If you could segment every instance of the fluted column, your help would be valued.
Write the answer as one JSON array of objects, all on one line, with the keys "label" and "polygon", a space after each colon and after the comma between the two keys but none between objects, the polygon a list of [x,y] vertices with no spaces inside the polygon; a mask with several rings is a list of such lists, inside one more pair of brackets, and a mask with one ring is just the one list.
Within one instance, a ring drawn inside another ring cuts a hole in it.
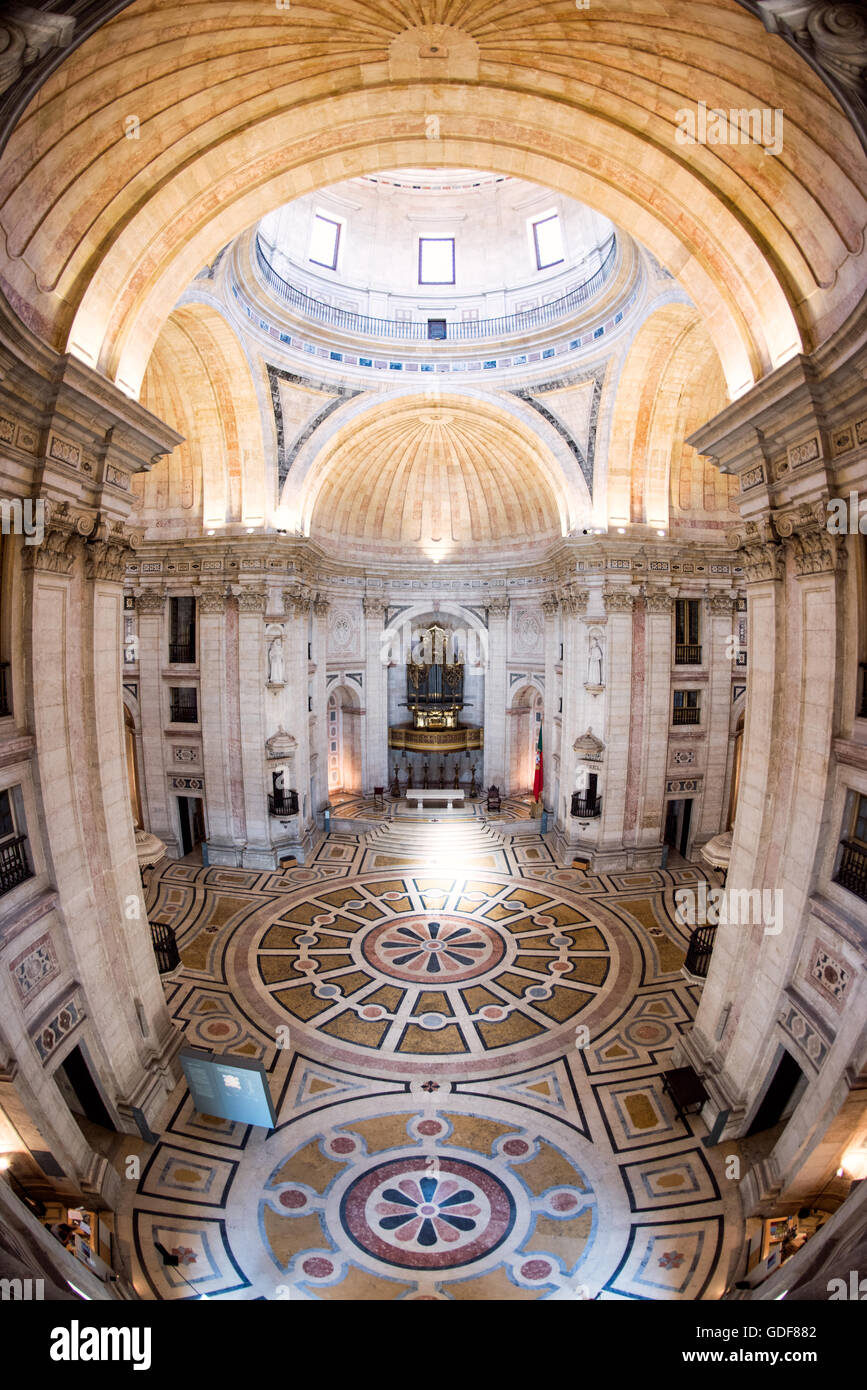
[{"label": "fluted column", "polygon": [[484,753],[483,774],[485,784],[504,787],[506,783],[506,718],[507,686],[506,675],[508,624],[510,602],[507,596],[490,599],[488,606],[488,657],[485,675],[484,722]]},{"label": "fluted column", "polygon": [[382,640],[387,604],[382,597],[364,596],[363,603],[365,622],[365,648],[366,658],[364,703],[365,772],[368,784],[364,790],[370,792],[374,786],[388,787],[388,733],[387,666],[383,663]]},{"label": "fluted column", "polygon": [[246,828],[246,844],[241,862],[247,867],[272,867],[274,863],[271,840],[267,795],[271,788],[266,785],[263,763],[266,736],[264,701],[265,659],[264,620],[266,594],[264,588],[242,588],[237,597],[239,629],[238,643],[239,661],[239,700],[241,724],[240,748]]}]

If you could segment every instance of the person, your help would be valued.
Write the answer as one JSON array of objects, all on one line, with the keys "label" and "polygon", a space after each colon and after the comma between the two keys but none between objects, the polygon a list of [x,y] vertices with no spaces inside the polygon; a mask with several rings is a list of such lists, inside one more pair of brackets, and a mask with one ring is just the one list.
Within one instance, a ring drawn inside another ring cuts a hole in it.
[{"label": "person", "polygon": [[66,1222],[54,1222],[49,1228],[51,1234],[55,1236],[66,1248],[71,1248],[76,1230]]}]

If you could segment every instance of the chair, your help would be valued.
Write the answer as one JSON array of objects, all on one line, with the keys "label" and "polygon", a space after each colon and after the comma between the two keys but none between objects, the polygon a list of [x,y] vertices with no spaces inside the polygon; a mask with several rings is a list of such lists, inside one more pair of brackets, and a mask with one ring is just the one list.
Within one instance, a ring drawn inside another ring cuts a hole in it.
[{"label": "chair", "polygon": [[501,809],[501,799],[498,786],[493,785],[488,788],[487,797],[487,810],[499,812]]},{"label": "chair", "polygon": [[373,806],[375,810],[378,807],[384,809],[384,786],[375,786],[373,790]]}]

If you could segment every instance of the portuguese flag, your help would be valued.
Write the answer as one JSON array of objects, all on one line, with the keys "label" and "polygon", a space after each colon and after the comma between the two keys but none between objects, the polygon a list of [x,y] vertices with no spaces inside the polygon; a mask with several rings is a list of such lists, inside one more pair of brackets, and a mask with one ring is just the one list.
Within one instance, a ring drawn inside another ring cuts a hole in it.
[{"label": "portuguese flag", "polygon": [[543,786],[543,759],[542,726],[540,722],[535,761],[535,769],[533,787],[533,794],[535,801],[539,802]]}]

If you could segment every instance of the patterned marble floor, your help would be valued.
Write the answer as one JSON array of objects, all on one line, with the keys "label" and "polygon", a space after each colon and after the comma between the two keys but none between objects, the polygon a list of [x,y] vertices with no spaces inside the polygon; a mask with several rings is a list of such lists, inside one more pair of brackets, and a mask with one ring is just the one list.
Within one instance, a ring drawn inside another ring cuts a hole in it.
[{"label": "patterned marble floor", "polygon": [[[719,1297],[743,1231],[735,1185],[724,1178],[722,1158],[703,1145],[700,1119],[678,1119],[660,1084],[672,1047],[695,1013],[698,991],[680,975],[686,939],[674,919],[674,890],[701,877],[695,868],[595,876],[557,865],[543,840],[473,842],[454,829],[429,846],[419,826],[417,854],[401,831],[400,855],[385,853],[382,833],[330,836],[312,862],[277,874],[168,863],[148,881],[150,915],[176,927],[184,966],[167,987],[171,1011],[190,1043],[263,1061],[279,1122],[271,1133],[193,1112],[185,1086],[177,1089],[156,1148],[146,1149],[140,1181],[120,1214],[143,1297],[302,1299],[694,1299]],[[154,1241],[180,1253],[178,1268],[162,1266]]]}]

